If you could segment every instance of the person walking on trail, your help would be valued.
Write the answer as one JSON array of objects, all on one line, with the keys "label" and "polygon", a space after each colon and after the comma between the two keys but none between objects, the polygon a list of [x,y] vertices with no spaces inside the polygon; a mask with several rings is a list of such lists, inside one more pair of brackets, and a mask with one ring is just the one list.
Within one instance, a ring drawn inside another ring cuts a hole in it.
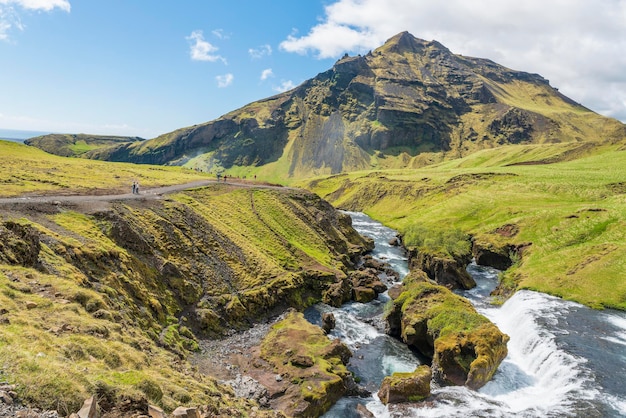
[{"label": "person walking on trail", "polygon": [[139,185],[137,181],[133,181],[132,188],[132,194],[139,194]]}]

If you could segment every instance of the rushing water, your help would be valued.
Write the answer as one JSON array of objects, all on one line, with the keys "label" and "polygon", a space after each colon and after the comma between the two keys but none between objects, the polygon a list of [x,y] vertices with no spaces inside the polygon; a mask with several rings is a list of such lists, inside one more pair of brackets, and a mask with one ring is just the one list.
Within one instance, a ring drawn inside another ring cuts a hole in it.
[{"label": "rushing water", "polygon": [[[324,417],[359,417],[354,408],[361,403],[377,417],[619,417],[626,416],[626,313],[614,311],[595,311],[580,305],[536,292],[520,291],[499,308],[489,303],[489,293],[497,285],[498,270],[472,264],[467,269],[477,282],[476,288],[458,293],[468,298],[480,313],[486,316],[511,338],[508,344],[509,353],[490,382],[477,392],[463,387],[432,387],[433,401],[419,407],[397,409],[384,406],[375,395],[383,378],[397,371],[413,371],[421,360],[403,344],[385,334],[381,328],[382,308],[389,298],[385,293],[370,304],[349,303],[339,309],[320,304],[306,312],[310,322],[319,323],[322,312],[333,311],[338,326],[329,334],[333,338],[339,338],[350,347],[354,354],[348,367],[374,395],[369,398],[342,398]],[[376,246],[372,256],[389,264],[404,277],[408,272],[407,260],[401,249],[387,243],[397,233],[362,214],[350,212],[355,229],[362,234],[374,238]]]}]

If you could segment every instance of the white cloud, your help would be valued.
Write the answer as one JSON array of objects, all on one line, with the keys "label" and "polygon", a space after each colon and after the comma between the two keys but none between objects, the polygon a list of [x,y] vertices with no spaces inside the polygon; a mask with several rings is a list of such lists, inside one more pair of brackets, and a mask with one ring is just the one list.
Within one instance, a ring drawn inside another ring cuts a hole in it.
[{"label": "white cloud", "polygon": [[292,89],[296,87],[292,80],[283,80],[279,86],[274,86],[273,89],[274,90],[278,92],[284,92]]},{"label": "white cloud", "polygon": [[221,61],[225,64],[227,63],[226,59],[218,54],[213,54],[220,49],[204,39],[203,32],[200,30],[195,30],[186,38],[190,43],[190,55],[192,60],[197,61],[205,61],[212,62]]},{"label": "white cloud", "polygon": [[270,68],[263,70],[260,77],[261,80],[265,80],[271,77],[273,77],[273,70]]},{"label": "white cloud", "polygon": [[219,88],[224,88],[229,86],[233,83],[234,79],[234,75],[230,73],[226,73],[228,74],[220,75],[216,76],[217,84]]},{"label": "white cloud", "polygon": [[215,36],[220,39],[229,39],[229,35],[225,34],[223,29],[216,29],[211,32],[214,36]]},{"label": "white cloud", "polygon": [[69,12],[71,8],[69,1],[65,0],[0,0],[0,40],[8,40],[11,29],[24,30],[20,17],[20,12],[24,10],[49,12],[56,8]]},{"label": "white cloud", "polygon": [[255,49],[251,47],[248,51],[251,57],[255,59],[259,59],[272,54],[272,49],[270,45],[269,44],[265,44]]},{"label": "white cloud", "polygon": [[417,37],[441,42],[455,53],[488,58],[513,69],[542,74],[563,93],[593,109],[626,121],[626,70],[626,0],[597,1],[593,0],[479,0],[415,1],[397,0],[332,0],[325,8],[325,16],[303,36],[293,33],[279,45],[282,50],[302,54],[312,53],[319,58],[337,58],[346,53],[364,53],[379,46],[396,33],[407,30]]},{"label": "white cloud", "polygon": [[0,0],[0,7],[7,5],[9,6],[14,5],[25,9],[34,10],[50,11],[56,8],[69,12],[71,8],[70,4],[68,0]]}]

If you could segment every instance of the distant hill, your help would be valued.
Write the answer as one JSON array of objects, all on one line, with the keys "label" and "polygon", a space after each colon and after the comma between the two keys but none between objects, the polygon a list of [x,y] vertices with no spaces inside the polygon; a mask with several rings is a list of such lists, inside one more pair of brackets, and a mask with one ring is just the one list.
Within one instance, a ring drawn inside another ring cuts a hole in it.
[{"label": "distant hill", "polygon": [[382,46],[364,56],[344,56],[331,68],[290,91],[252,103],[210,122],[180,129],[147,141],[125,142],[87,151],[83,157],[106,160],[186,166],[206,170],[229,170],[235,174],[245,166],[247,171],[269,176],[297,178],[374,168],[420,167],[436,162],[468,155],[475,151],[507,144],[577,142],[616,142],[626,137],[626,125],[595,113],[561,94],[539,75],[509,69],[489,60],[456,55],[436,41],[423,41],[405,31],[391,38]]},{"label": "distant hill", "polygon": [[89,151],[124,144],[131,144],[145,139],[137,137],[106,136],[100,135],[74,134],[48,134],[27,139],[24,143],[31,146],[34,146],[52,154],[68,157],[72,157],[79,156]]},{"label": "distant hill", "polygon": [[0,129],[0,139],[23,143],[25,139],[32,138],[30,137],[45,135],[51,132],[39,131],[16,130],[14,129]]}]

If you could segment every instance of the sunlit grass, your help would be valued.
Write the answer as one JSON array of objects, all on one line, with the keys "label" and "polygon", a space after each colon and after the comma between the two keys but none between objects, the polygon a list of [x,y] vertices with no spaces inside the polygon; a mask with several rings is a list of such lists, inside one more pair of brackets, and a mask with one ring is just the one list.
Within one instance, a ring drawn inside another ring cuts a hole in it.
[{"label": "sunlit grass", "polygon": [[[510,165],[514,163],[541,160],[559,155],[571,145],[509,146],[477,153],[466,158],[421,169],[353,173],[308,182],[308,186],[340,208],[363,211],[408,236],[417,228],[433,231],[431,239],[452,230],[460,230],[481,240],[499,245],[531,243],[519,264],[506,274],[516,278],[519,286],[543,291],[597,307],[603,306],[626,309],[626,264],[620,254],[626,253],[626,171],[626,152],[610,146],[599,147],[586,157],[554,164]],[[496,233],[496,229],[508,224],[518,225],[519,233],[513,237],[504,237]]]},{"label": "sunlit grass", "polygon": [[130,191],[130,186],[134,180],[139,180],[141,187],[148,187],[177,184],[208,178],[208,175],[177,167],[155,166],[105,162],[54,156],[38,149],[14,142],[0,141],[0,196],[14,196],[26,194],[88,193],[97,189],[116,191],[126,193]]}]

